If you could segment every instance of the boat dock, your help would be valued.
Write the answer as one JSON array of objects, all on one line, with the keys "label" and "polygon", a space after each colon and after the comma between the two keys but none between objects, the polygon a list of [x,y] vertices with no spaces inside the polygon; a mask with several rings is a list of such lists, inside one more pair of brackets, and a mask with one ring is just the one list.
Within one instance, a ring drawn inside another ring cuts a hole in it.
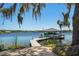
[{"label": "boat dock", "polygon": [[[30,40],[31,44],[32,47],[31,47],[33,51],[34,49],[36,53],[41,56],[42,55],[43,56],[58,56],[47,47],[41,46],[42,45],[38,43],[38,40],[42,40],[50,38],[48,37],[44,37],[42,38],[35,38],[32,40]],[[41,54],[41,53],[42,53],[43,54]]]},{"label": "boat dock", "polygon": [[38,46],[42,46],[35,40],[30,40],[32,48],[33,47]]},{"label": "boat dock", "polygon": [[52,37],[48,37],[36,38],[32,38],[34,39],[30,40],[31,46],[41,46],[38,42],[38,41],[48,39],[61,39],[59,40],[64,39],[64,36],[58,37],[59,36],[54,36]]},{"label": "boat dock", "polygon": [[36,41],[47,39],[51,37],[44,37],[42,38],[35,38],[32,40],[38,40]]},{"label": "boat dock", "polygon": [[35,38],[31,40],[30,39],[31,45],[32,46],[42,46],[37,42],[40,40],[48,39],[50,37],[44,37],[42,38]]}]

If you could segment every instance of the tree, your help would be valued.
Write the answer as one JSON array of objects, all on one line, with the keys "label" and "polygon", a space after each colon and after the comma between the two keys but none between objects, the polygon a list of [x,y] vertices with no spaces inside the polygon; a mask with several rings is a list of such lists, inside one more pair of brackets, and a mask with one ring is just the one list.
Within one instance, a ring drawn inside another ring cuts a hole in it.
[{"label": "tree", "polygon": [[67,4],[67,7],[69,11],[68,16],[67,14],[68,17],[64,18],[64,21],[66,25],[67,22],[65,20],[68,20],[69,16],[70,10],[71,10],[71,6],[74,6],[74,13],[72,21],[73,19],[73,31],[72,42],[72,46],[77,45],[79,45],[79,4],[77,3],[75,4]]},{"label": "tree", "polygon": [[[16,13],[17,13],[18,16],[17,17],[19,26],[20,28],[23,20],[23,14],[24,14],[30,10],[28,9],[32,9],[32,14],[33,18],[37,20],[38,15],[40,18],[41,14],[41,10],[45,7],[45,4],[43,3],[20,3],[22,4],[15,3],[11,4],[11,6],[7,8],[4,7],[4,5],[6,4],[2,3],[0,5],[0,12],[4,18],[3,23],[4,24],[5,19],[11,19],[11,23],[12,21],[12,16]],[[20,12],[16,12],[16,11],[17,5],[20,5],[18,11]]]},{"label": "tree", "polygon": [[79,3],[75,4],[75,8],[73,18],[73,36],[72,45],[79,45],[79,4],[77,4]]}]

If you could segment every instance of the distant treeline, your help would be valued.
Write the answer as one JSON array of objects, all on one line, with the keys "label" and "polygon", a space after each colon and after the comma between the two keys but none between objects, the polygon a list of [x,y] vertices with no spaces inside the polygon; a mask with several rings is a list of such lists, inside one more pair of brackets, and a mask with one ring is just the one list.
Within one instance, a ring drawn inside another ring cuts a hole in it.
[{"label": "distant treeline", "polygon": [[0,30],[0,34],[9,33],[16,32],[20,32],[20,30]]},{"label": "distant treeline", "polygon": [[[25,32],[22,30],[0,30],[0,34],[8,33],[19,32]],[[24,31],[27,32],[54,32],[52,31],[41,31],[43,30],[39,31],[41,30],[37,30],[35,31]],[[63,32],[72,32],[72,30],[63,30]]]}]

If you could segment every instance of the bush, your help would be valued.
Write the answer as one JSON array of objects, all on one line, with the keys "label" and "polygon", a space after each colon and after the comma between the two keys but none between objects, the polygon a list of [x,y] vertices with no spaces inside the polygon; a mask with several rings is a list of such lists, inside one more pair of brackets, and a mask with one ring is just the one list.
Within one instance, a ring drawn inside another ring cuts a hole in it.
[{"label": "bush", "polygon": [[57,40],[52,39],[54,40],[50,39],[48,39],[47,42],[49,44],[57,44],[58,43]]},{"label": "bush", "polygon": [[65,46],[56,46],[52,51],[58,55],[61,56],[79,56],[79,50],[75,49],[73,52],[73,47],[68,45],[63,45]]},{"label": "bush", "polygon": [[4,50],[4,45],[2,44],[0,44],[0,51]]}]

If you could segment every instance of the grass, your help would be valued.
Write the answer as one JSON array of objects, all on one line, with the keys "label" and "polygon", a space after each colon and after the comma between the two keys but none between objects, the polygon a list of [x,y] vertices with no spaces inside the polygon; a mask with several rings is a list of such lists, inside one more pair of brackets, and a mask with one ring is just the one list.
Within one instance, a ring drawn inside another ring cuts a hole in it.
[{"label": "grass", "polygon": [[0,44],[0,51],[4,50],[4,45],[2,44]]},{"label": "grass", "polygon": [[57,40],[49,39],[48,40],[44,40],[39,42],[40,44],[44,46],[49,48],[49,49],[53,51],[51,52],[53,52],[59,56],[79,56],[79,50],[75,49],[77,50],[73,51],[72,48],[75,48],[73,46],[65,44],[64,45],[60,45],[58,41]]},{"label": "grass", "polygon": [[2,41],[0,41],[0,51],[4,50],[4,45]]},{"label": "grass", "polygon": [[23,47],[19,44],[17,44],[17,48],[15,44],[14,46],[14,44],[6,48],[5,47],[2,40],[1,42],[0,40],[0,51],[9,50],[13,50],[14,52],[14,50],[23,48],[25,47]]},{"label": "grass", "polygon": [[50,48],[50,50],[54,49],[58,43],[58,41],[56,40],[50,39],[46,39],[48,40],[39,41],[39,43],[43,46]]},{"label": "grass", "polygon": [[51,51],[60,56],[79,56],[79,49],[77,48],[72,47],[74,46],[68,45],[64,44],[66,45],[56,45],[55,48],[51,49],[53,50]]},{"label": "grass", "polygon": [[[58,55],[61,56],[68,56],[69,52],[68,54],[69,50],[68,52],[69,47],[72,47],[67,45],[60,46],[62,45],[57,45],[52,51]],[[70,54],[71,54],[71,53],[70,52]]]},{"label": "grass", "polygon": [[16,49],[22,49],[26,47],[24,47],[19,44],[18,43],[17,48],[15,45],[9,46],[7,50],[14,51],[18,50]]}]

